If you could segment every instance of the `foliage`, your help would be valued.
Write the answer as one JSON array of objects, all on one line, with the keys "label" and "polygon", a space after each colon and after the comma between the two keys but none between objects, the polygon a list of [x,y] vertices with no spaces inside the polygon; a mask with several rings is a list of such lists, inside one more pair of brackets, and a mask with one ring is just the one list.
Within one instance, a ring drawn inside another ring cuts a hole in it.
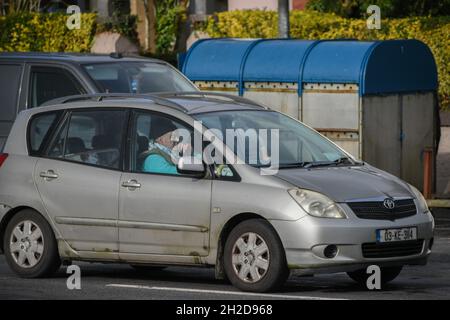
[{"label": "foliage", "polygon": [[81,19],[81,29],[69,30],[66,25],[68,15],[57,13],[48,14],[32,13],[18,13],[4,17],[0,17],[0,51],[24,51],[67,52],[89,52],[96,29],[96,14],[82,14]]},{"label": "foliage", "polygon": [[309,0],[307,4],[307,8],[321,12],[334,13],[343,17],[352,18],[357,18],[365,16],[368,5],[376,5],[380,7],[382,17],[397,17],[420,16],[450,15],[450,0],[374,0]]},{"label": "foliage", "polygon": [[185,21],[187,17],[186,14],[186,1],[168,0],[163,1],[158,1],[156,6],[157,24],[157,54],[164,55],[171,53],[174,49],[177,38],[177,34],[179,33],[179,25]]},{"label": "foliage", "polygon": [[112,6],[113,10],[111,17],[106,18],[101,20],[98,24],[97,33],[106,32],[113,32],[118,33],[129,38],[133,42],[138,43],[137,24],[138,20],[137,16],[130,14],[130,0],[112,0]]},{"label": "foliage", "polygon": [[1,3],[3,1],[0,1],[0,4],[2,4],[6,7],[9,14],[11,14],[23,12],[28,12],[39,11],[39,10],[41,6],[41,0],[5,0]]},{"label": "foliage", "polygon": [[124,15],[118,15],[114,12],[112,16],[98,24],[97,33],[106,32],[113,32],[118,33],[129,38],[133,42],[138,43],[137,24],[137,16],[128,14]]},{"label": "foliage", "polygon": [[[440,89],[439,87],[440,104],[443,109],[450,108],[450,16],[432,17],[413,17],[398,19],[382,19],[381,30],[368,30],[365,19],[346,19],[333,14],[325,14],[312,11],[292,11],[290,16],[291,28],[291,37],[302,39],[326,39],[349,38],[362,40],[417,39],[422,41],[428,45],[432,51],[438,67]],[[277,13],[272,11],[256,10],[244,10],[218,13],[212,17],[200,28],[212,37],[255,38],[277,38]]]}]

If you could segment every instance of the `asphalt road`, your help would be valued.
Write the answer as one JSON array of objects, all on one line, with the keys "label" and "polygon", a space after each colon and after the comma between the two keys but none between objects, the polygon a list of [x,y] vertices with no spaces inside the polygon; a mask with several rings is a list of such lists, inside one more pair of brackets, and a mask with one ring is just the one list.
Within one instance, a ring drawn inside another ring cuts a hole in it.
[{"label": "asphalt road", "polygon": [[291,276],[281,291],[273,294],[252,294],[240,292],[224,281],[215,280],[213,269],[172,267],[147,274],[139,273],[127,265],[77,263],[81,269],[81,290],[68,290],[66,284],[68,275],[64,266],[54,277],[47,279],[21,279],[11,272],[5,261],[4,256],[0,256],[0,299],[159,299],[167,300],[202,299],[232,300],[287,299],[445,299],[450,299],[450,212],[445,212],[440,216],[435,238],[435,246],[427,266],[406,267],[397,279],[379,291],[370,291],[357,286],[345,274],[321,275],[310,277],[299,277]]}]

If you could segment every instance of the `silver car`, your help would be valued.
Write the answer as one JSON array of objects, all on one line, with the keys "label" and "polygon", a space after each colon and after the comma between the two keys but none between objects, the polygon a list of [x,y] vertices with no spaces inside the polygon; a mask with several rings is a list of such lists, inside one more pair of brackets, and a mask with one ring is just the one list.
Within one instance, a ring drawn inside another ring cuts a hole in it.
[{"label": "silver car", "polygon": [[[434,220],[421,193],[408,183],[356,159],[311,128],[289,117],[239,97],[195,92],[149,96],[101,95],[62,98],[51,105],[21,112],[16,120],[0,158],[0,245],[12,270],[22,277],[44,277],[54,272],[62,265],[77,261],[127,263],[139,270],[147,271],[172,265],[215,267],[216,278],[226,278],[241,290],[259,292],[276,290],[284,283],[291,271],[304,275],[345,272],[358,283],[365,284],[367,277],[366,268],[372,264],[380,267],[382,284],[397,278],[404,265],[425,265],[432,249]],[[262,135],[256,135],[259,156],[254,162],[247,147],[251,138],[250,129],[267,133],[266,140],[274,139],[277,144],[266,146]],[[276,150],[278,155],[277,167],[266,161]],[[228,136],[229,130],[239,133]],[[205,158],[206,150],[213,151]]]}]

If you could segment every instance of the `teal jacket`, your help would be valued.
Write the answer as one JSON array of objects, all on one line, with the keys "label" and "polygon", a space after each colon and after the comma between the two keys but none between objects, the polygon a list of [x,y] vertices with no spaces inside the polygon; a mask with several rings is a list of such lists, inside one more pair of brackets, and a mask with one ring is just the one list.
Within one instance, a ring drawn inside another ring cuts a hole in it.
[{"label": "teal jacket", "polygon": [[143,166],[143,172],[154,173],[170,174],[177,175],[179,174],[175,165],[171,162],[166,160],[162,155],[156,154],[150,154],[145,160]]},{"label": "teal jacket", "polygon": [[154,144],[148,152],[148,154],[143,164],[142,172],[155,173],[170,174],[177,175],[179,174],[177,170],[176,165],[172,162],[171,157],[171,150],[163,146],[158,144]]}]

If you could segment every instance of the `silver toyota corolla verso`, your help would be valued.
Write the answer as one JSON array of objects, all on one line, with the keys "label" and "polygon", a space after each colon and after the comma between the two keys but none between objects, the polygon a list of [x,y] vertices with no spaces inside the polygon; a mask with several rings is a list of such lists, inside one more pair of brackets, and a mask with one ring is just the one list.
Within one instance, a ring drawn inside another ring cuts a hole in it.
[{"label": "silver toyota corolla verso", "polygon": [[238,97],[196,92],[147,96],[105,95],[68,97],[55,101],[51,105],[22,112],[16,120],[0,158],[0,245],[11,268],[22,277],[43,277],[56,271],[62,263],[80,261],[128,263],[137,269],[147,271],[171,265],[214,266],[217,278],[228,278],[238,289],[262,292],[278,289],[293,270],[301,274],[345,272],[359,283],[366,283],[368,265],[378,265],[381,269],[381,282],[394,280],[404,265],[425,265],[432,248],[434,223],[423,196],[416,188],[389,174],[357,160],[311,128],[289,117]]}]

